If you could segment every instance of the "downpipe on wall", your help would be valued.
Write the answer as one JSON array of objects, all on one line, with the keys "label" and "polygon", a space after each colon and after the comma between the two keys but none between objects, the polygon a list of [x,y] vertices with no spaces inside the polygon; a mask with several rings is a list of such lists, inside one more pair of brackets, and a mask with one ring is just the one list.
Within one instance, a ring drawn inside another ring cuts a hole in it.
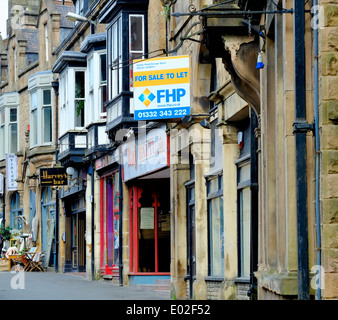
[{"label": "downpipe on wall", "polygon": [[309,289],[308,234],[307,199],[307,169],[306,146],[306,140],[307,132],[312,129],[310,124],[306,122],[306,109],[305,64],[305,8],[304,1],[293,0],[294,12],[294,50],[295,60],[294,64],[295,80],[295,121],[293,125],[293,130],[295,137],[296,183],[296,197],[297,219],[297,235],[298,257],[298,300],[309,300]]}]

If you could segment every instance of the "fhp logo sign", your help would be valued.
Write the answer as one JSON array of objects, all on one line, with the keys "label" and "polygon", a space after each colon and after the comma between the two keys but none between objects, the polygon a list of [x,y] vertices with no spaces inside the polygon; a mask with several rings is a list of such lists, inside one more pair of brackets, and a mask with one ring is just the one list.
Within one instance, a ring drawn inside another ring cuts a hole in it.
[{"label": "fhp logo sign", "polygon": [[149,120],[171,118],[179,118],[190,113],[190,93],[189,56],[176,56],[158,59],[138,60],[134,60],[134,116],[135,120]]}]

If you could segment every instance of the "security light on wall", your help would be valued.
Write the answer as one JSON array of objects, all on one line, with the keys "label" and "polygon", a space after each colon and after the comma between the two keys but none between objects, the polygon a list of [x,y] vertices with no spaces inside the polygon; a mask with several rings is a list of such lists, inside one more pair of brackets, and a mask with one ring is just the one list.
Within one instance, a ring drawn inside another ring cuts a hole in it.
[{"label": "security light on wall", "polygon": [[82,181],[82,179],[78,177],[72,178],[74,176],[74,172],[75,172],[74,168],[70,167],[69,166],[66,170],[67,176],[68,174],[68,179],[71,183],[72,187],[73,186],[77,183],[81,183]]}]

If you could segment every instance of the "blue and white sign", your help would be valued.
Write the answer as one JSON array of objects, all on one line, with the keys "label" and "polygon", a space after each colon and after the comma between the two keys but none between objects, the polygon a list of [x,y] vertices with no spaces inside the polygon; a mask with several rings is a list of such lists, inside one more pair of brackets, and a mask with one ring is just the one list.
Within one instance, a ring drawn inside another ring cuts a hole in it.
[{"label": "blue and white sign", "polygon": [[133,78],[134,88],[134,120],[149,120],[175,118],[180,118],[186,115],[190,114],[190,74],[189,67],[190,63],[189,56],[176,56],[158,59],[136,60],[134,62]]}]

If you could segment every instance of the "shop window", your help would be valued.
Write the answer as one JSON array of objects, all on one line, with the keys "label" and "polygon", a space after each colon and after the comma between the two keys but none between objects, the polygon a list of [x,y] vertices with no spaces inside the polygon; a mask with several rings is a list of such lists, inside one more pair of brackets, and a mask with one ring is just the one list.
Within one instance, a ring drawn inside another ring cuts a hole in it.
[{"label": "shop window", "polygon": [[246,161],[246,162],[239,164],[238,172],[239,178],[238,184],[239,206],[239,259],[240,263],[239,268],[239,273],[240,277],[250,277],[250,247],[251,223],[250,219],[251,211],[251,202],[250,179],[250,163]]},{"label": "shop window", "polygon": [[100,189],[101,193],[101,264],[101,269],[106,268],[106,272],[108,272],[110,268],[119,266],[119,236],[120,232],[119,227],[120,218],[119,197],[120,192],[119,189],[119,172],[117,171],[110,175],[101,179]]},{"label": "shop window", "polygon": [[142,187],[134,186],[132,188],[130,202],[132,205],[131,209],[130,230],[132,230],[129,241],[132,244],[130,252],[130,269],[134,273],[142,272],[143,273],[170,273],[170,223],[169,200],[170,188],[169,181],[165,180],[161,181],[142,182]]},{"label": "shop window", "polygon": [[193,292],[192,289],[196,274],[196,237],[195,214],[195,167],[193,157],[190,153],[189,157],[190,175],[190,179],[186,184],[185,182],[187,201],[187,271],[190,285],[189,286],[190,290],[189,295],[191,299]]},{"label": "shop window", "polygon": [[251,171],[251,159],[256,155],[251,153],[256,151],[250,150],[253,143],[254,136],[251,131],[253,129],[248,121],[239,128],[239,142],[240,154],[239,158],[236,162],[237,168],[237,183],[238,205],[238,254],[238,273],[239,277],[249,279],[251,271],[251,259],[253,258],[251,255],[251,227],[253,211],[252,206],[252,189],[253,179]]},{"label": "shop window", "polygon": [[207,188],[208,200],[207,204],[208,210],[208,226],[209,248],[209,275],[223,277],[224,273],[224,230],[223,207],[223,179],[222,175],[214,177],[207,179]]},{"label": "shop window", "polygon": [[50,243],[51,239],[48,238],[49,235],[52,234],[52,230],[54,230],[55,222],[55,212],[56,208],[55,203],[55,191],[53,192],[51,187],[42,187],[41,202],[41,225],[42,223],[41,232],[41,236],[42,250],[45,251]]},{"label": "shop window", "polygon": [[23,216],[23,210],[20,206],[20,196],[18,192],[16,192],[12,195],[10,205],[10,218],[11,216],[10,222],[10,226],[14,229],[21,230],[23,227],[24,222],[23,221],[20,217]]}]

